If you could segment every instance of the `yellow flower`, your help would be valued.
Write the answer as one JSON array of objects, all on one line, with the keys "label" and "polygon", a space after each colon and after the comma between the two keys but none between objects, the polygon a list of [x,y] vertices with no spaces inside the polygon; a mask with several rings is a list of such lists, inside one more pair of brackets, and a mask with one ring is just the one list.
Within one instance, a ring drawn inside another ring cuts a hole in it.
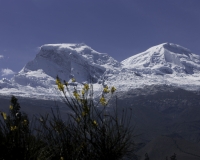
[{"label": "yellow flower", "polygon": [[76,82],[75,78],[70,79],[73,81],[71,82]]},{"label": "yellow flower", "polygon": [[57,86],[60,82],[61,83],[59,78],[57,76],[56,81]]},{"label": "yellow flower", "polygon": [[9,107],[10,110],[13,110],[13,106],[11,104]]},{"label": "yellow flower", "polygon": [[89,89],[89,85],[88,84],[84,84],[84,90],[88,91]]},{"label": "yellow flower", "polygon": [[104,93],[109,93],[111,91],[107,88],[109,87],[107,85],[103,90]]},{"label": "yellow flower", "polygon": [[102,96],[100,99],[100,103],[104,106],[107,105],[106,99]]},{"label": "yellow flower", "polygon": [[4,120],[7,120],[7,114],[3,112],[1,113],[2,115]]},{"label": "yellow flower", "polygon": [[94,119],[93,124],[95,126],[99,125],[98,124]]},{"label": "yellow flower", "polygon": [[56,83],[58,87],[58,88],[60,91],[64,91],[64,86],[61,82],[59,78],[57,76],[56,81]]},{"label": "yellow flower", "polygon": [[83,89],[82,91],[82,95],[84,95],[85,94],[85,90]]},{"label": "yellow flower", "polygon": [[73,93],[74,97],[78,100],[80,100],[80,95],[76,92],[78,91],[74,91]]},{"label": "yellow flower", "polygon": [[80,118],[76,118],[76,122],[80,123],[78,122],[80,122]]},{"label": "yellow flower", "polygon": [[11,126],[11,131],[13,131],[17,129],[17,126]]},{"label": "yellow flower", "polygon": [[86,112],[82,112],[82,117],[86,116],[88,114]]},{"label": "yellow flower", "polygon": [[25,119],[23,122],[24,125],[27,125],[28,123],[29,122]]},{"label": "yellow flower", "polygon": [[114,87],[111,88],[111,93],[113,94],[116,90],[116,88]]},{"label": "yellow flower", "polygon": [[64,86],[61,82],[59,85],[58,83],[58,88],[60,91],[64,91]]}]

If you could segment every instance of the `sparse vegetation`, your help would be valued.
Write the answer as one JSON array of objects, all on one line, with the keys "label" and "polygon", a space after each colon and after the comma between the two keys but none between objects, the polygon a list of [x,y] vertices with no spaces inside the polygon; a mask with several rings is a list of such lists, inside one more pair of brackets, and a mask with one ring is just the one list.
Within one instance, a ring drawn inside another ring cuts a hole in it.
[{"label": "sparse vegetation", "polygon": [[[112,111],[108,111],[107,106],[109,100],[113,95],[116,89],[112,87],[105,86],[98,101],[95,101],[93,97],[93,89],[91,84],[84,84],[80,90],[76,87],[70,87],[66,81],[62,82],[57,76],[56,83],[59,90],[63,93],[62,99],[72,112],[68,114],[65,122],[62,118],[59,109],[55,112],[52,108],[52,115],[47,114],[32,120],[38,124],[31,128],[30,122],[26,114],[20,112],[20,106],[17,100],[14,96],[11,99],[10,113],[8,114],[4,112],[1,113],[2,117],[0,124],[1,129],[0,134],[1,143],[0,145],[1,151],[0,159],[21,159],[19,160],[28,159],[50,159],[72,160],[79,159],[83,160],[94,159],[100,160],[102,159],[106,160],[115,159],[115,160],[124,158],[131,159],[134,154],[134,149],[135,145],[133,139],[133,129],[130,125],[130,117],[128,116],[126,111],[123,111],[122,116],[119,116],[116,107]],[[72,82],[77,81],[72,78]]]},{"label": "sparse vegetation", "polygon": [[0,141],[1,139],[0,148],[1,152],[0,155],[0,159],[10,160],[11,159],[19,160],[36,159],[37,155],[36,154],[39,149],[40,149],[41,145],[40,146],[41,143],[37,140],[36,136],[34,136],[30,126],[28,117],[26,113],[22,113],[20,110],[20,106],[16,97],[12,96],[11,99],[11,104],[9,107],[9,113],[1,112],[2,118],[0,122]]}]

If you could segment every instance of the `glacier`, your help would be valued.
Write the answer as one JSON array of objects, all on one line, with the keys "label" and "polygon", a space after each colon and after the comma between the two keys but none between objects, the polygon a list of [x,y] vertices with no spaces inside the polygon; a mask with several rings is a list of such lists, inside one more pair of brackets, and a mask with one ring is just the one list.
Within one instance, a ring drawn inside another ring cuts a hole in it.
[{"label": "glacier", "polygon": [[[120,62],[105,53],[100,53],[88,46],[82,43],[83,44],[46,44],[41,46],[39,52],[33,60],[29,62],[17,73],[9,80],[4,77],[0,82],[0,95],[5,96],[15,95],[18,96],[39,99],[59,99],[59,96],[55,81],[57,75],[60,79],[68,81],[73,88],[74,84],[80,88],[85,83],[93,83],[94,92],[94,96],[101,94],[102,89],[105,85],[117,87],[117,93],[126,92],[135,88],[144,88],[145,86],[162,85],[174,86],[188,90],[200,90],[200,56],[191,52],[190,50],[179,45],[171,43],[165,43],[152,47],[141,53],[132,56]],[[76,83],[72,82],[70,78],[76,78]]]}]

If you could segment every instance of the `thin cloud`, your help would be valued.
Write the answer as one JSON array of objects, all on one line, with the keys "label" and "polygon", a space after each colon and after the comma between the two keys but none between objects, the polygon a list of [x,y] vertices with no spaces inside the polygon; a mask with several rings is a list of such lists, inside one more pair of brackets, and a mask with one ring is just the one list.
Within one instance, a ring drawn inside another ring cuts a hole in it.
[{"label": "thin cloud", "polygon": [[6,68],[8,69],[3,69],[1,70],[1,74],[2,76],[6,76],[15,74],[15,72],[10,69]]},{"label": "thin cloud", "polygon": [[4,58],[4,56],[2,55],[0,55],[0,59]]}]

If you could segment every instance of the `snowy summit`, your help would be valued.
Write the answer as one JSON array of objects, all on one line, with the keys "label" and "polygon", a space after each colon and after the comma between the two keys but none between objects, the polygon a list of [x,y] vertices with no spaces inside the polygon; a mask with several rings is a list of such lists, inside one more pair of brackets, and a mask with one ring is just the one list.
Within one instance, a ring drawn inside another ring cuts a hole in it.
[{"label": "snowy summit", "polygon": [[97,52],[90,47],[84,44],[48,44],[41,46],[39,52],[34,59],[26,64],[21,71],[14,75],[10,80],[4,79],[0,80],[0,85],[1,87],[0,94],[3,95],[17,94],[19,96],[38,98],[45,99],[57,97],[57,92],[55,92],[55,79],[57,75],[63,80],[67,81],[73,85],[71,82],[71,78],[76,78],[76,85],[80,85],[85,82],[93,82],[95,93],[102,89],[103,86],[107,85],[116,87],[118,91],[127,91],[134,88],[141,88],[147,85],[170,85],[191,90],[198,90],[200,87],[200,56],[193,53],[189,50],[181,46],[170,43],[164,43],[159,45],[152,47],[141,53],[132,56],[120,62],[111,57],[107,54]]},{"label": "snowy summit", "polygon": [[181,46],[175,44],[169,43],[163,43],[163,44],[156,46],[153,47],[141,53],[140,53],[122,61],[122,63],[124,66],[124,68],[134,68],[141,69],[144,73],[148,73],[148,72],[156,74],[165,74],[180,73],[191,74],[195,73],[199,73],[200,67],[200,56],[192,53],[187,49]]}]

